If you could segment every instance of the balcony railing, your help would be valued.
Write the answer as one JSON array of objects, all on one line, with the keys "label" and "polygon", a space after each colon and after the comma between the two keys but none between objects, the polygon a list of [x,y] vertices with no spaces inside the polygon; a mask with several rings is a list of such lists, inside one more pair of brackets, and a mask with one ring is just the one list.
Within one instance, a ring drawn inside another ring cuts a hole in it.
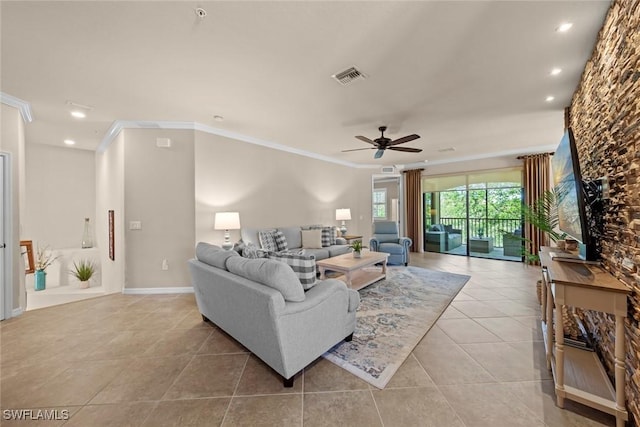
[{"label": "balcony railing", "polygon": [[[520,218],[501,219],[483,218],[468,218],[470,237],[492,237],[494,247],[503,247],[503,234],[512,232],[521,229],[522,223]],[[462,240],[464,244],[467,240],[467,232],[466,228],[467,218],[459,217],[441,217],[438,224],[449,225],[454,229],[458,229],[462,230]],[[429,224],[424,227],[428,230]]]}]

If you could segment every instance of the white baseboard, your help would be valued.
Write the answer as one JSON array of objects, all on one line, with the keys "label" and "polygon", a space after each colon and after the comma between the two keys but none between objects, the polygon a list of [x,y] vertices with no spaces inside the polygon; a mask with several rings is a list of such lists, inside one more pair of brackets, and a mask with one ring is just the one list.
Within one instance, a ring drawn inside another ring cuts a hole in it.
[{"label": "white baseboard", "polygon": [[21,315],[22,313],[23,315],[23,309],[20,307],[12,310],[12,317],[16,317]]},{"label": "white baseboard", "polygon": [[139,295],[142,294],[175,294],[194,293],[193,287],[166,287],[144,288],[124,288],[122,291],[123,294]]}]

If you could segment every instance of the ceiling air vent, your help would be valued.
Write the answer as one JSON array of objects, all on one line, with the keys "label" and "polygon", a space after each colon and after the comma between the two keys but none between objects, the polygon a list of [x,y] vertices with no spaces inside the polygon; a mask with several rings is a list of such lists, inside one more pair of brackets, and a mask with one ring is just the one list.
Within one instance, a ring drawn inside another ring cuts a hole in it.
[{"label": "ceiling air vent", "polygon": [[354,67],[351,67],[348,69],[338,73],[331,76],[333,78],[341,84],[345,86],[350,84],[356,80],[364,79],[368,77],[366,75]]},{"label": "ceiling air vent", "polygon": [[396,168],[393,166],[385,166],[381,167],[381,173],[392,173],[390,174],[396,173]]}]

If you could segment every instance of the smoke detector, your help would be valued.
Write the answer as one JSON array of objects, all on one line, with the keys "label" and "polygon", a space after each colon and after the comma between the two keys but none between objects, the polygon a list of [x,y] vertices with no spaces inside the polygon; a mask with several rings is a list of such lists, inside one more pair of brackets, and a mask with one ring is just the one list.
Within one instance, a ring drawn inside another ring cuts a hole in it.
[{"label": "smoke detector", "polygon": [[341,84],[345,86],[350,84],[357,80],[365,79],[369,76],[363,73],[354,66],[351,67],[334,75],[330,76]]}]

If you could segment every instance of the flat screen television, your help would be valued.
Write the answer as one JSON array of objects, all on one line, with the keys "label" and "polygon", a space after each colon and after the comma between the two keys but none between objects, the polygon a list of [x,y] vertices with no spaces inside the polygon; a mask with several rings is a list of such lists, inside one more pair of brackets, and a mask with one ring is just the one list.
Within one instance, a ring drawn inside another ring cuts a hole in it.
[{"label": "flat screen television", "polygon": [[558,222],[558,228],[579,243],[578,257],[587,261],[596,261],[600,258],[598,247],[591,232],[589,225],[591,221],[588,215],[587,208],[590,202],[587,198],[581,174],[576,145],[572,130],[567,129],[551,161],[553,172],[554,182],[557,192]]}]

